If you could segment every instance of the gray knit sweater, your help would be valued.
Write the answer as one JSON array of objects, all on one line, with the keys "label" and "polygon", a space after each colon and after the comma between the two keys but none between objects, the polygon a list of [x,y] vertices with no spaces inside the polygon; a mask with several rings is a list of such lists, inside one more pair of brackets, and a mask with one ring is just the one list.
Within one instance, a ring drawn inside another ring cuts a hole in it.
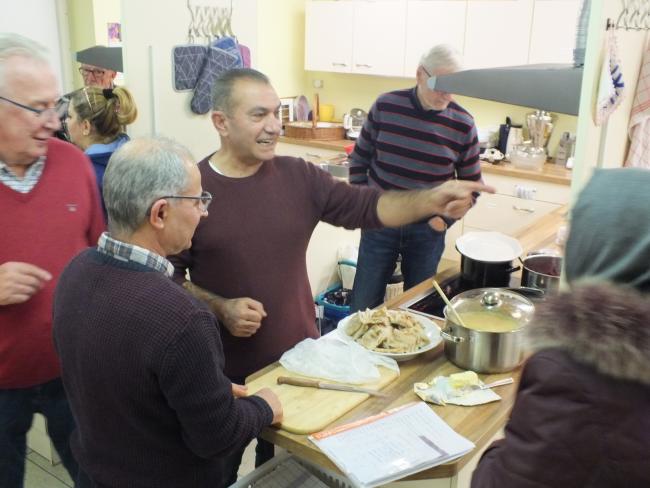
[{"label": "gray knit sweater", "polygon": [[244,446],[272,421],[272,410],[260,397],[233,399],[230,382],[223,374],[223,352],[217,322],[209,310],[164,274],[133,263],[124,263],[91,249],[77,256],[63,272],[56,291],[54,307],[54,341],[61,359],[64,383],[77,424],[71,443],[73,451],[81,467],[99,487],[213,487],[220,478],[220,457]]}]

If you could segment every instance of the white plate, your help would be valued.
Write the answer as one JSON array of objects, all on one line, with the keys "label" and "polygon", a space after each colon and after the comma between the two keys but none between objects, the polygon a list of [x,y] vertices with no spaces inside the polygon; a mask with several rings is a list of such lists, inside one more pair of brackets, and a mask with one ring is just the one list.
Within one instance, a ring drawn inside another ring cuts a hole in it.
[{"label": "white plate", "polygon": [[[399,362],[406,361],[414,358],[418,355],[434,348],[441,342],[440,329],[433,321],[420,315],[402,311],[399,312],[405,313],[419,322],[422,326],[426,335],[430,342],[416,351],[405,353],[387,353],[370,350],[376,354],[392,358]],[[352,319],[357,314],[352,314],[339,321],[337,328],[339,333],[339,337],[343,340],[349,342],[354,341],[347,331]]]},{"label": "white plate", "polygon": [[469,232],[456,239],[456,248],[461,254],[477,261],[490,262],[504,262],[511,261],[519,257],[523,252],[521,245],[516,239],[498,232]]}]

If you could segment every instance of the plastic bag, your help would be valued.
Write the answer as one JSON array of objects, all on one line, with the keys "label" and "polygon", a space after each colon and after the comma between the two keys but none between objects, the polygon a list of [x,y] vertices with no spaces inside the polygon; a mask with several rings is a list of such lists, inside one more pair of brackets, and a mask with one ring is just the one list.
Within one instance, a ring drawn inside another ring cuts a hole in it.
[{"label": "plastic bag", "polygon": [[284,353],[280,359],[280,364],[289,371],[306,376],[320,378],[344,383],[359,384],[377,381],[381,377],[377,366],[383,366],[399,373],[399,367],[394,359],[375,354],[354,342],[344,342],[338,339],[332,333],[317,340],[311,339],[305,339],[290,350]]}]

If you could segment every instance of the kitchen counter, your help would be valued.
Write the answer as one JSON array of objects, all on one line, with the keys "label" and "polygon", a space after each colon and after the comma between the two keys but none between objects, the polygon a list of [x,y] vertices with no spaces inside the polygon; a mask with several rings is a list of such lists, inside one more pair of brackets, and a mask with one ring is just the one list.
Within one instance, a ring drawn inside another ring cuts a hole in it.
[{"label": "kitchen counter", "polygon": [[[571,183],[572,172],[562,166],[556,165],[552,163],[546,163],[542,171],[534,171],[515,168],[510,162],[502,162],[495,164],[482,161],[481,166],[483,174],[496,174],[530,180],[561,184],[569,186]],[[307,139],[298,139],[281,136],[279,141],[284,143],[311,147],[336,151],[344,152],[347,145],[354,144],[353,140],[340,140],[326,141]],[[486,182],[489,182],[489,177],[486,177]]]},{"label": "kitchen counter", "polygon": [[[486,382],[509,377],[515,378],[515,384],[499,387],[498,394],[502,397],[501,401],[473,407],[431,405],[432,409],[456,431],[474,443],[477,447],[471,453],[455,461],[414,474],[404,480],[428,480],[454,477],[470,462],[476,462],[476,454],[483,450],[506,423],[516,395],[516,387],[521,371],[517,370],[507,373],[479,376]],[[462,370],[445,359],[442,343],[434,349],[410,361],[400,363],[401,375],[381,391],[388,394],[387,398],[370,397],[327,427],[328,429],[378,413],[384,410],[419,400],[413,392],[413,383],[427,381],[438,375],[448,375]],[[335,472],[340,472],[330,460],[303,435],[294,434],[275,428],[268,428],[263,431],[262,437],[299,457]],[[553,246],[557,229],[563,222],[566,212],[566,205],[547,215],[531,226],[521,231],[517,237],[525,251]],[[431,287],[429,280],[388,301],[385,306],[393,308]],[[445,261],[436,277],[440,282],[458,272],[457,265]],[[249,381],[267,372],[278,364],[273,364],[249,377]]]}]

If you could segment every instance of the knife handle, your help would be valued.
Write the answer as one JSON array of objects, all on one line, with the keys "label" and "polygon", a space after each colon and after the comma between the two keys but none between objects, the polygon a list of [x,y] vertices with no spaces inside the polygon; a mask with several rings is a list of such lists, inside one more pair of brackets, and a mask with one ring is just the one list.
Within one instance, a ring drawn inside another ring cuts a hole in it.
[{"label": "knife handle", "polygon": [[285,384],[297,386],[319,388],[319,381],[311,379],[291,377],[281,376],[277,377],[277,384]]}]

